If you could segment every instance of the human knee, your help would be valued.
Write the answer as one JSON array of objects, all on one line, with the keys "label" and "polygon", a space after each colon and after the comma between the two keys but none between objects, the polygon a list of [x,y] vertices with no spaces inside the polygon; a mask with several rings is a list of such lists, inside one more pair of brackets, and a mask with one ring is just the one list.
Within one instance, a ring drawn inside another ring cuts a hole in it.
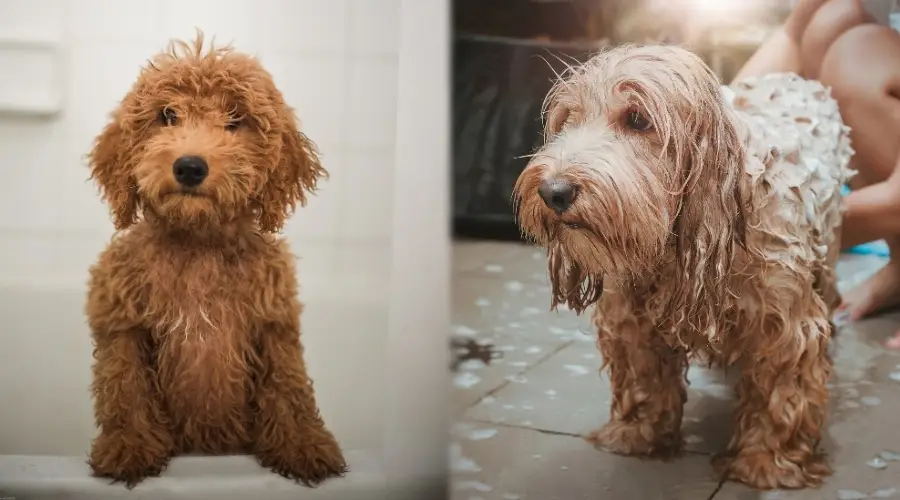
[{"label": "human knee", "polygon": [[826,53],[833,44],[846,33],[862,25],[872,24],[874,20],[865,10],[858,0],[829,0],[816,11],[805,28],[800,38],[800,52],[804,72],[808,78],[818,78],[821,65]]},{"label": "human knee", "polygon": [[889,91],[900,78],[900,34],[887,27],[873,24],[863,24],[848,30],[832,43],[823,59],[819,79],[826,85],[832,88],[834,96],[840,101],[853,100],[863,98],[880,97]]}]

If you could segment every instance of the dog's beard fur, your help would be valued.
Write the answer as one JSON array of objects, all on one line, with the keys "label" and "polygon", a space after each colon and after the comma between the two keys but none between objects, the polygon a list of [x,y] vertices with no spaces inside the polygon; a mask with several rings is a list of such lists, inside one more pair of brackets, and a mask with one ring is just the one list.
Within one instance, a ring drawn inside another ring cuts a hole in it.
[{"label": "dog's beard fur", "polygon": [[551,286],[551,310],[555,310],[559,304],[564,304],[579,315],[588,307],[599,300],[603,292],[604,281],[602,274],[590,274],[586,268],[567,256],[565,246],[557,242],[550,245],[548,249],[548,268]]}]

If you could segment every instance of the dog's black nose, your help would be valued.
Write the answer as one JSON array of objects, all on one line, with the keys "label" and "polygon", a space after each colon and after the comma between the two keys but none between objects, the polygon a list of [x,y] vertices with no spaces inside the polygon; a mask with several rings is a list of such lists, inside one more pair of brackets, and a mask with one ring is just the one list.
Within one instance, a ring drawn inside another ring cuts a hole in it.
[{"label": "dog's black nose", "polygon": [[205,160],[198,156],[182,156],[175,161],[173,165],[173,171],[176,181],[185,187],[195,187],[201,184],[208,174],[208,166]]},{"label": "dog's black nose", "polygon": [[548,207],[559,213],[565,212],[571,205],[575,197],[575,187],[567,180],[557,178],[544,180],[539,187],[538,192],[540,196]]}]

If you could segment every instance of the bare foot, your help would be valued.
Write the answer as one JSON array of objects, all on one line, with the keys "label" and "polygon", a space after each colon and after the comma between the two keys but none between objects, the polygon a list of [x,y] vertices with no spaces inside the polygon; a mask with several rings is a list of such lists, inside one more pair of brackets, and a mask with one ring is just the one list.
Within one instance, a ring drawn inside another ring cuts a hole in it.
[{"label": "bare foot", "polygon": [[897,330],[892,337],[885,342],[885,347],[892,349],[896,349],[900,350],[900,330]]},{"label": "bare foot", "polygon": [[844,295],[842,303],[837,310],[848,313],[850,321],[856,321],[874,313],[900,305],[900,263],[892,260],[863,283],[859,285]]}]

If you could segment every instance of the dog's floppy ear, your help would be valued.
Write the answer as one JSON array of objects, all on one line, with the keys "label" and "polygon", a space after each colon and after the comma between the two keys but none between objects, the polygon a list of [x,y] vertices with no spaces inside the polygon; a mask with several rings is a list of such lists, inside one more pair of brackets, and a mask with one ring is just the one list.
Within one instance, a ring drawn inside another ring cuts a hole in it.
[{"label": "dog's floppy ear", "polygon": [[127,140],[127,134],[122,127],[119,114],[117,112],[95,140],[91,151],[87,156],[91,171],[91,177],[99,185],[103,199],[108,203],[115,227],[119,230],[127,228],[137,221],[139,200],[138,202],[137,185],[130,160],[132,151],[131,142]]},{"label": "dog's floppy ear", "polygon": [[303,207],[306,202],[306,193],[314,193],[319,178],[327,178],[328,174],[321,164],[316,146],[305,134],[299,131],[294,113],[285,104],[283,114],[280,155],[274,169],[269,172],[269,176],[259,196],[259,211],[258,222],[262,230],[272,232],[280,230],[288,217],[298,203]]},{"label": "dog's floppy ear", "polygon": [[735,118],[723,103],[717,80],[707,77],[707,88],[700,92],[702,102],[696,102],[696,109],[702,109],[705,113],[693,113],[687,127],[678,158],[684,178],[679,212],[674,222],[675,263],[676,269],[672,299],[666,314],[673,327],[688,326],[699,329],[702,334],[722,332],[730,314],[724,301],[730,294],[727,277],[731,272],[736,252],[741,248],[746,248],[747,215],[743,200],[742,183],[746,153],[735,125]]}]

